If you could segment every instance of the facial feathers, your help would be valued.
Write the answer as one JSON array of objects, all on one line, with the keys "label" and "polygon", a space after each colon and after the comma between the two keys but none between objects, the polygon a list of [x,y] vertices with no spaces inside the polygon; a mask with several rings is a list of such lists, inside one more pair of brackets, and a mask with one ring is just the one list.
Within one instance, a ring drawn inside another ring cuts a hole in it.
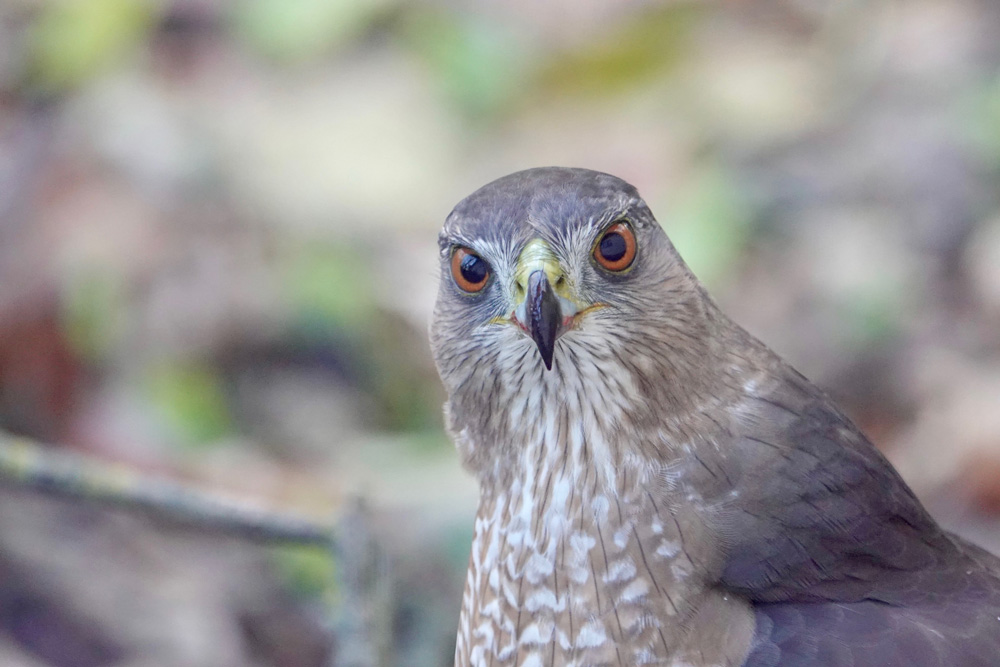
[{"label": "facial feathers", "polygon": [[722,313],[684,263],[634,187],[612,176],[580,169],[544,168],[519,172],[490,183],[461,202],[448,217],[440,236],[441,278],[430,332],[434,357],[448,396],[445,420],[466,465],[480,480],[481,497],[456,649],[456,665],[641,664],[748,666],[1000,665],[1000,561],[942,531],[888,462],[821,391]]}]

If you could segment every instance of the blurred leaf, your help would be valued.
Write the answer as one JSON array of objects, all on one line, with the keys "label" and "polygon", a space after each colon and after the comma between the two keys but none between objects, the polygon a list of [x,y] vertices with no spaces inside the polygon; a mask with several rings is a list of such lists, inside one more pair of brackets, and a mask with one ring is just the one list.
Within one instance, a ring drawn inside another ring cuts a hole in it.
[{"label": "blurred leaf", "polygon": [[426,348],[414,349],[415,345],[427,345],[422,339],[416,339],[409,324],[400,318],[381,313],[371,324],[366,340],[368,355],[368,380],[371,384],[371,391],[377,397],[384,412],[385,427],[394,430],[434,433],[440,426],[440,407],[444,397],[437,389],[438,385],[431,369],[420,363],[427,359]]},{"label": "blurred leaf", "polygon": [[175,362],[154,367],[147,377],[146,387],[149,396],[181,440],[190,444],[201,445],[216,441],[232,430],[232,422],[222,382],[218,375],[208,368],[194,363]]},{"label": "blurred leaf", "polygon": [[275,549],[276,562],[282,577],[296,594],[306,598],[332,600],[336,592],[335,563],[329,550],[317,547],[286,546]]},{"label": "blurred leaf", "polygon": [[334,331],[346,331],[361,335],[373,313],[375,300],[369,283],[366,279],[370,266],[363,260],[368,250],[352,246],[316,245],[296,252],[285,270],[284,287],[287,302],[293,307],[299,326],[308,334],[325,339]]},{"label": "blurred leaf", "polygon": [[156,19],[156,7],[150,0],[56,0],[47,4],[31,29],[29,40],[31,52],[31,72],[43,88],[58,90],[71,87],[97,74],[107,67],[120,62],[122,57],[139,42]]},{"label": "blurred leaf", "polygon": [[958,122],[960,130],[973,150],[982,155],[992,163],[994,168],[1000,168],[1000,75],[987,82],[962,102]]},{"label": "blurred leaf", "polygon": [[701,8],[694,3],[676,3],[639,13],[625,21],[611,28],[593,41],[573,50],[556,56],[541,73],[539,83],[546,93],[577,93],[605,95],[645,82],[677,65],[687,51],[688,37],[697,17],[701,16]]},{"label": "blurred leaf", "polygon": [[411,429],[406,438],[401,440],[401,444],[417,454],[432,454],[436,455],[442,452],[451,452],[455,446],[441,425],[440,406],[444,402],[435,396],[434,400],[435,412],[434,416],[437,422],[433,424],[433,428]]},{"label": "blurred leaf", "polygon": [[881,284],[866,291],[856,293],[848,300],[842,303],[839,309],[842,313],[841,320],[847,325],[845,333],[850,339],[847,343],[857,349],[866,349],[879,342],[892,339],[899,335],[903,318],[903,302],[899,297],[907,291],[897,285]]},{"label": "blurred leaf", "polygon": [[235,5],[233,19],[237,29],[253,47],[266,56],[280,61],[293,62],[321,57],[343,42],[361,33],[389,4],[391,0],[243,0]]},{"label": "blurred leaf", "polygon": [[90,362],[100,360],[113,349],[121,333],[120,326],[125,309],[124,294],[125,287],[120,276],[96,269],[73,276],[66,286],[63,307],[63,316],[68,337],[75,351]]},{"label": "blurred leaf", "polygon": [[[361,244],[318,244],[291,252],[283,276],[284,301],[292,307],[295,332],[307,342],[333,346],[349,358],[358,375],[357,381],[378,403],[381,426],[395,430],[426,430],[440,427],[440,399],[438,392],[425,390],[422,385],[427,382],[427,369],[419,363],[426,357],[426,349],[414,350],[412,332],[406,322],[379,309],[372,289],[376,278],[369,275],[373,267],[366,259],[377,250]],[[405,282],[401,282],[397,288],[406,290]]]},{"label": "blurred leaf", "polygon": [[666,229],[673,243],[693,272],[710,287],[715,286],[727,276],[740,256],[749,237],[751,217],[748,204],[740,195],[740,191],[723,170],[717,167],[707,167],[697,171],[686,187],[676,193],[677,198],[665,219],[669,222]]},{"label": "blurred leaf", "polygon": [[488,115],[505,105],[519,90],[530,55],[523,40],[510,28],[482,16],[440,11],[420,11],[411,16],[404,29],[410,44],[440,78],[446,93],[456,104],[471,116]]}]

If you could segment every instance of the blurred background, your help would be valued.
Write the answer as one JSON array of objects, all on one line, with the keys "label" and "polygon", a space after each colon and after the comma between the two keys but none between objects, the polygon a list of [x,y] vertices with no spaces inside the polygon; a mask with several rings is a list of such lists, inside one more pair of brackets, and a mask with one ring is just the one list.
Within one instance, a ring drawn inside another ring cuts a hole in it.
[{"label": "blurred background", "polygon": [[[541,165],[581,166],[615,173],[636,185],[681,251],[727,312],[837,398],[949,528],[1000,550],[1000,4],[990,0],[658,2],[399,0],[1,0],[0,5],[0,431],[102,461],[331,522],[354,497],[365,500],[378,538],[392,556],[391,606],[381,656],[390,665],[444,665],[450,663],[477,493],[441,428],[441,392],[425,338],[437,280],[436,231],[453,205],[480,185],[514,170]],[[330,633],[337,564],[322,549],[260,546],[155,522],[130,514],[0,486],[0,663],[7,665],[319,666],[332,663],[339,648]]]}]

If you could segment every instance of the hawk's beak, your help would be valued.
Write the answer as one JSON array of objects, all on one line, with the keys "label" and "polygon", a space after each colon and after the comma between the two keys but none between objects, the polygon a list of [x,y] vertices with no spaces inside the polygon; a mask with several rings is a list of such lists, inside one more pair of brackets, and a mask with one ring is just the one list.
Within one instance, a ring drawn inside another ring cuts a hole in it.
[{"label": "hawk's beak", "polygon": [[551,371],[556,338],[563,320],[562,310],[559,301],[543,270],[536,270],[529,275],[525,299],[526,325],[529,334],[536,344],[546,368]]},{"label": "hawk's beak", "polygon": [[512,318],[533,340],[547,369],[552,369],[556,340],[572,323],[573,317],[578,313],[578,308],[573,300],[562,268],[557,258],[546,242],[540,239],[535,239],[528,243],[518,259],[515,291],[520,300],[516,305]]}]

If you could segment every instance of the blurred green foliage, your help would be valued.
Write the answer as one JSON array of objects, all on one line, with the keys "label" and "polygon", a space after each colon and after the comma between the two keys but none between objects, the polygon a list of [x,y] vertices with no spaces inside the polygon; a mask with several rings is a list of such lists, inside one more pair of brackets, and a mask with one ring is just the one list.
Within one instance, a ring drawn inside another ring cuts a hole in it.
[{"label": "blurred green foliage", "polygon": [[336,565],[330,550],[319,547],[307,546],[281,546],[271,549],[280,575],[292,591],[303,598],[318,600],[332,605],[337,594],[336,583]]},{"label": "blurred green foliage", "polygon": [[848,340],[842,341],[853,349],[866,349],[899,336],[905,311],[901,298],[903,290],[893,288],[887,284],[880,284],[863,293],[857,293],[850,299],[842,302],[839,309],[845,326],[841,328]]},{"label": "blurred green foliage", "polygon": [[372,390],[379,400],[383,411],[384,426],[393,430],[410,431],[424,436],[408,440],[418,448],[438,449],[443,444],[451,445],[441,436],[441,406],[443,399],[437,380],[430,374],[429,369],[413,362],[422,357],[423,350],[414,349],[412,338],[401,328],[399,322],[381,318],[370,330],[367,345],[370,379]]},{"label": "blurred green foliage", "polygon": [[179,444],[196,447],[210,445],[232,431],[233,425],[223,382],[218,374],[209,366],[190,360],[173,360],[152,365],[147,371],[145,382],[146,393],[164,421],[168,431]]},{"label": "blurred green foliage", "polygon": [[281,63],[292,63],[312,60],[329,54],[337,48],[360,33],[391,4],[391,0],[239,0],[231,10],[232,22],[237,32],[260,53]]},{"label": "blurred green foliage", "polygon": [[[284,301],[291,308],[294,332],[308,344],[332,343],[350,357],[353,371],[362,371],[357,379],[378,404],[381,426],[394,430],[421,431],[440,428],[440,398],[437,392],[422,390],[419,385],[425,379],[421,374],[424,369],[413,363],[423,351],[414,351],[408,325],[380,309],[373,289],[379,278],[370,274],[374,270],[370,259],[378,250],[363,244],[346,242],[333,244],[315,243],[297,249],[282,268]],[[399,284],[394,288],[405,289],[405,285]]]},{"label": "blurred green foliage", "polygon": [[480,15],[460,13],[424,8],[412,12],[403,25],[404,39],[437,76],[445,95],[460,109],[471,117],[483,117],[507,108],[519,93],[530,62],[537,56],[531,44],[509,26]]},{"label": "blurred green foliage", "polygon": [[688,39],[697,19],[705,11],[699,3],[681,2],[656,6],[631,16],[626,20],[614,23],[607,30],[572,48],[556,53],[541,69],[538,82],[539,93],[572,93],[606,97],[642,83],[648,83],[652,78],[668,72],[682,62],[688,47]]},{"label": "blurred green foliage", "polygon": [[1000,171],[1000,76],[995,76],[971,93],[962,107],[962,117],[959,126],[969,147],[989,161],[994,169]]},{"label": "blurred green foliage", "polygon": [[321,339],[329,337],[331,333],[341,332],[354,336],[361,336],[371,321],[375,306],[372,280],[367,273],[372,269],[366,259],[371,249],[357,247],[351,244],[308,243],[298,246],[281,268],[283,301],[289,305],[296,321],[296,329],[310,339]]},{"label": "blurred green foliage", "polygon": [[73,275],[71,280],[66,281],[63,294],[62,316],[67,337],[77,354],[91,363],[104,361],[122,336],[122,320],[127,307],[126,300],[126,287],[121,276],[113,272],[91,267],[84,271]]},{"label": "blurred green foliage", "polygon": [[669,234],[673,243],[695,274],[710,287],[720,284],[735,273],[735,263],[740,259],[751,232],[752,209],[747,197],[742,193],[738,184],[723,167],[717,164],[706,164],[692,171],[686,182],[677,189],[666,215],[661,215],[661,220],[669,220]]},{"label": "blurred green foliage", "polygon": [[29,41],[29,77],[44,91],[58,91],[75,86],[110,67],[118,65],[129,56],[134,56],[145,35],[157,18],[159,5],[151,0],[61,0],[42,4],[41,14],[31,25]]}]

